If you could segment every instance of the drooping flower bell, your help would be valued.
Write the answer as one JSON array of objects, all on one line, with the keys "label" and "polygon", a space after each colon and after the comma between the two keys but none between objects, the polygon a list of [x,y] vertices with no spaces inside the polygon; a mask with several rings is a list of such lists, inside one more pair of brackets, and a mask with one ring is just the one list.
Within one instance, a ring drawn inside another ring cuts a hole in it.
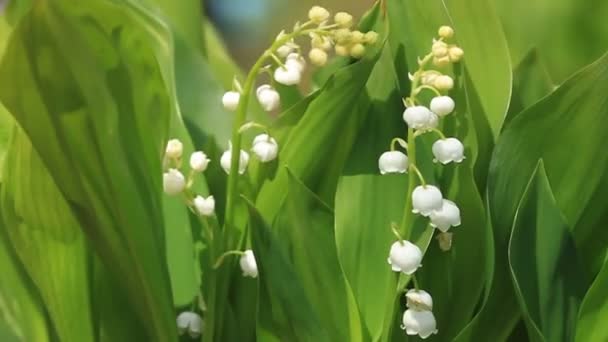
[{"label": "drooping flower bell", "polygon": [[186,181],[184,176],[179,170],[171,168],[163,174],[163,188],[165,193],[169,195],[176,195],[180,193],[184,190],[186,185]]},{"label": "drooping flower bell", "polygon": [[257,98],[260,104],[264,110],[269,112],[274,110],[278,108],[280,104],[280,96],[278,92],[268,84],[264,84],[257,88],[256,92]]},{"label": "drooping flower bell", "polygon": [[[229,149],[223,153],[220,159],[220,165],[228,175],[231,167],[231,159],[232,147],[229,143]],[[245,151],[241,150],[239,157],[238,173],[243,174],[246,170],[248,165],[249,159],[249,154]]]},{"label": "drooping flower bell", "polygon": [[409,127],[413,129],[426,129],[433,120],[433,113],[427,108],[423,106],[414,106],[406,108],[403,114],[403,118]]},{"label": "drooping flower bell", "polygon": [[412,243],[406,240],[397,241],[392,244],[389,253],[388,262],[391,266],[392,270],[396,272],[401,272],[411,276],[421,265],[423,254],[419,247]]},{"label": "drooping flower bell", "polygon": [[435,142],[432,147],[432,151],[435,157],[434,161],[439,162],[443,164],[447,164],[453,162],[460,163],[465,159],[464,154],[464,146],[458,139],[454,138],[447,138],[445,139],[440,139]]},{"label": "drooping flower bell", "polygon": [[422,215],[423,216],[430,216],[433,211],[441,209],[443,203],[443,199],[441,191],[436,187],[432,185],[421,185],[416,187],[412,193],[412,201],[413,213]]},{"label": "drooping flower bell", "polygon": [[228,91],[223,95],[222,100],[223,105],[225,109],[230,111],[234,111],[237,109],[239,102],[240,97],[240,93],[236,91]]},{"label": "drooping flower bell", "polygon": [[197,338],[201,335],[203,327],[203,322],[201,318],[197,313],[190,311],[186,311],[179,314],[176,319],[179,336],[186,333],[192,338]]},{"label": "drooping flower bell", "polygon": [[278,145],[275,139],[271,137],[267,134],[260,134],[254,138],[252,145],[252,152],[259,158],[261,162],[268,162],[273,160],[277,158],[278,152]]},{"label": "drooping flower bell", "polygon": [[202,172],[206,170],[210,161],[207,157],[205,153],[201,151],[197,151],[193,153],[192,154],[190,158],[190,166],[193,170],[198,172]]},{"label": "drooping flower bell", "polygon": [[430,107],[431,111],[441,117],[445,116],[449,114],[454,110],[455,106],[455,102],[451,97],[447,96],[437,96],[432,99],[430,103]]},{"label": "drooping flower bell", "polygon": [[299,71],[300,73],[304,72],[304,71],[306,67],[306,60],[298,53],[290,53],[286,58],[285,64],[288,68],[292,67]]},{"label": "drooping flower bell", "polygon": [[432,310],[433,302],[432,298],[429,293],[423,290],[411,289],[406,293],[407,304],[407,308],[420,311],[428,310],[428,311]]},{"label": "drooping flower bell", "polygon": [[248,277],[256,278],[258,275],[258,270],[256,260],[252,250],[245,250],[239,261],[240,266],[243,272],[243,276]]},{"label": "drooping flower bell", "polygon": [[195,208],[199,215],[204,216],[212,216],[214,212],[215,206],[215,201],[213,196],[209,196],[206,198],[202,196],[199,195],[194,198],[193,203]]},{"label": "drooping flower bell", "polygon": [[406,331],[407,335],[419,335],[423,339],[429,338],[429,336],[438,332],[436,328],[436,321],[434,316],[432,312],[427,310],[421,311],[409,309],[404,312],[402,320],[402,328]]},{"label": "drooping flower bell", "polygon": [[301,79],[301,73],[298,66],[292,65],[290,66],[286,65],[284,66],[280,66],[275,69],[274,74],[274,79],[279,83],[290,86],[291,85],[296,85],[300,83]]},{"label": "drooping flower bell", "polygon": [[181,141],[177,139],[172,139],[170,140],[169,140],[166,146],[165,154],[167,158],[176,159],[181,158],[183,151],[183,145]]},{"label": "drooping flower bell", "polygon": [[378,162],[379,168],[381,174],[394,173],[406,173],[408,169],[408,158],[406,154],[402,152],[398,151],[388,151],[383,153],[380,157]]},{"label": "drooping flower bell", "polygon": [[436,228],[443,232],[447,232],[451,227],[455,227],[460,225],[461,223],[460,211],[457,205],[453,202],[447,199],[443,199],[441,208],[430,213],[431,226]]}]

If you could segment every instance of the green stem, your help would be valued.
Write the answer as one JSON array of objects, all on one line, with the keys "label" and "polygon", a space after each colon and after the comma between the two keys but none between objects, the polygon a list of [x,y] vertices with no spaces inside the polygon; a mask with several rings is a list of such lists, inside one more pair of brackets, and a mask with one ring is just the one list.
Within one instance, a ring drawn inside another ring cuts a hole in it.
[{"label": "green stem", "polygon": [[392,139],[390,146],[391,151],[395,151],[396,149],[395,144],[398,143],[399,143],[400,146],[407,150],[408,149],[408,145],[407,142],[402,139],[398,137],[396,137]]},{"label": "green stem", "polygon": [[433,91],[437,96],[442,96],[442,94],[434,87],[427,85],[423,85],[418,87],[417,87],[415,91],[417,93],[421,92],[420,91],[425,89]]},{"label": "green stem", "polygon": [[228,256],[233,255],[237,255],[241,256],[245,253],[239,250],[231,250],[233,251],[228,251],[222,254],[217,260],[214,264],[213,267],[215,269],[219,268],[223,262],[224,259]]},{"label": "green stem", "polygon": [[420,288],[416,277],[415,274],[412,274],[411,277],[413,283],[416,290],[419,290]]},{"label": "green stem", "polygon": [[[405,206],[403,214],[401,226],[401,230],[405,239],[409,239],[411,230],[409,219],[412,215],[411,210],[412,210],[411,195],[414,189],[415,183],[415,177],[414,173],[410,172],[408,174],[408,188],[406,198]],[[414,132],[412,128],[408,128],[408,161],[410,165],[415,165],[416,161],[416,148]]]},{"label": "green stem", "polygon": [[410,168],[410,170],[414,172],[417,176],[420,181],[420,183],[424,186],[426,186],[426,182],[423,176],[417,167],[413,164],[411,164],[409,168]]}]

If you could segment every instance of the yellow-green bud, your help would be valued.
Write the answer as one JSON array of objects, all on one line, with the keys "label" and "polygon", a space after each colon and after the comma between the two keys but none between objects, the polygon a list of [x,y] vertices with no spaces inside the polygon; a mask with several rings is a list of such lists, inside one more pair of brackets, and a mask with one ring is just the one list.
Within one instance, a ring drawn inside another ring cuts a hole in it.
[{"label": "yellow-green bud", "polygon": [[441,26],[438,31],[439,38],[440,37],[446,39],[452,38],[454,34],[454,30],[449,26]]},{"label": "yellow-green bud", "polygon": [[378,35],[379,34],[374,31],[370,31],[365,34],[364,41],[369,44],[373,44],[377,41]]},{"label": "yellow-green bud", "polygon": [[351,32],[351,42],[354,43],[363,43],[365,37],[363,33],[359,31],[356,30]]},{"label": "yellow-green bud", "polygon": [[332,44],[330,39],[316,34],[311,34],[311,47],[314,48],[318,48],[327,51],[332,47]]},{"label": "yellow-green bud", "polygon": [[438,58],[437,57],[433,58],[433,64],[437,67],[442,67],[446,66],[450,64],[450,60],[449,56],[446,55],[446,56]]},{"label": "yellow-green bud", "polygon": [[443,91],[451,90],[452,89],[454,85],[454,81],[453,80],[450,76],[444,75],[440,75],[439,77],[438,75],[434,81],[434,85],[438,90]]},{"label": "yellow-green bud", "polygon": [[454,46],[449,48],[449,58],[451,62],[457,62],[461,60],[464,54],[464,52],[460,47]]},{"label": "yellow-green bud", "polygon": [[308,16],[311,21],[315,23],[319,24],[325,21],[329,18],[330,14],[325,8],[318,6],[313,6],[309,11]]},{"label": "yellow-green bud", "polygon": [[334,30],[334,34],[335,40],[338,44],[342,44],[342,45],[350,43],[352,35],[350,30],[345,28],[341,29]]},{"label": "yellow-green bud", "polygon": [[334,19],[335,23],[339,25],[340,27],[347,28],[351,27],[353,23],[353,16],[346,12],[339,12],[335,14]]},{"label": "yellow-green bud", "polygon": [[336,44],[334,48],[335,48],[335,51],[336,55],[341,56],[348,56],[350,52],[349,49],[349,47],[344,45]]},{"label": "yellow-green bud", "polygon": [[365,48],[362,44],[358,43],[353,45],[352,45],[350,49],[350,55],[354,58],[361,58],[365,53]]},{"label": "yellow-green bud", "polygon": [[424,85],[433,85],[436,78],[441,75],[441,73],[437,71],[433,70],[428,70],[430,71],[424,71],[421,76],[421,83]]},{"label": "yellow-green bud", "polygon": [[448,45],[442,41],[435,41],[432,46],[432,52],[434,57],[438,58],[445,57],[448,53]]},{"label": "yellow-green bud", "polygon": [[312,64],[319,66],[322,66],[326,64],[328,57],[327,53],[323,50],[319,48],[314,48],[310,50],[309,54],[309,58]]}]

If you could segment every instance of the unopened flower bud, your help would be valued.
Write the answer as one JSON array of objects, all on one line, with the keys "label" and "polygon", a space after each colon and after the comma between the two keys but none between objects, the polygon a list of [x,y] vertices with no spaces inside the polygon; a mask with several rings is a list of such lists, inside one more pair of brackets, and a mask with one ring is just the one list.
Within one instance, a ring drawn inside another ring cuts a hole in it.
[{"label": "unopened flower bud", "polygon": [[407,307],[413,310],[423,311],[428,310],[428,311],[432,310],[433,306],[433,301],[431,296],[427,291],[421,290],[411,289],[406,293]]},{"label": "unopened flower bud", "polygon": [[450,250],[452,245],[452,235],[454,235],[450,232],[441,232],[437,235],[436,239],[438,240],[439,248],[443,251],[445,252]]},{"label": "unopened flower bud", "polygon": [[357,30],[351,32],[351,42],[354,43],[364,43],[365,35],[361,32]]},{"label": "unopened flower bud", "polygon": [[407,335],[419,335],[423,339],[429,338],[429,336],[438,332],[436,328],[436,321],[434,316],[432,312],[427,310],[423,311],[409,309],[404,312],[402,320],[402,328],[406,331]]},{"label": "unopened flower bud", "polygon": [[278,145],[275,139],[266,134],[261,134],[256,136],[252,144],[252,152],[257,155],[261,162],[268,162],[276,159],[278,152]]},{"label": "unopened flower bud", "polygon": [[[220,165],[228,175],[230,172],[231,166],[231,162],[232,146],[228,150],[223,153],[220,160]],[[249,158],[249,154],[241,149],[239,157],[238,173],[243,174],[248,166]]]},{"label": "unopened flower bud", "polygon": [[196,312],[187,311],[179,314],[176,320],[179,335],[182,335],[186,333],[192,338],[197,338],[202,334],[203,323],[201,318]]},{"label": "unopened flower bud", "polygon": [[323,50],[319,48],[314,48],[310,50],[309,54],[309,58],[312,64],[319,66],[322,66],[326,64],[328,57],[327,53]]},{"label": "unopened flower bud", "polygon": [[348,56],[350,53],[348,46],[336,44],[334,48],[335,48],[335,51],[336,55],[341,56]]},{"label": "unopened flower bud", "polygon": [[441,41],[435,41],[432,46],[432,52],[434,57],[439,58],[447,56],[448,52],[448,46],[445,42]]},{"label": "unopened flower bud", "polygon": [[176,159],[177,159],[181,158],[183,151],[183,145],[180,140],[176,139],[173,139],[169,140],[166,146],[165,154],[167,158]]},{"label": "unopened flower bud", "polygon": [[343,28],[342,29],[338,29],[334,31],[334,38],[337,44],[345,45],[350,43],[351,41],[351,32],[349,29]]},{"label": "unopened flower bud", "polygon": [[434,57],[433,60],[433,65],[439,68],[441,68],[449,65],[451,61],[450,60],[449,56],[445,55],[444,57]]},{"label": "unopened flower bud", "polygon": [[453,80],[450,76],[446,75],[440,75],[435,78],[434,83],[435,88],[436,88],[440,91],[445,91],[450,90],[452,89],[454,85],[454,81]]},{"label": "unopened flower bud", "polygon": [[378,163],[379,169],[381,174],[394,173],[406,173],[408,168],[408,159],[407,155],[402,152],[398,151],[387,151],[382,154],[379,159]]},{"label": "unopened flower bud", "polygon": [[339,12],[335,14],[334,19],[335,23],[339,25],[340,27],[347,28],[351,27],[353,23],[353,16],[346,12]]},{"label": "unopened flower bud", "polygon": [[213,196],[209,196],[205,198],[199,195],[194,198],[193,203],[199,215],[204,216],[209,216],[213,215],[215,207],[215,201]]},{"label": "unopened flower bud", "polygon": [[230,111],[233,111],[237,109],[239,102],[240,96],[239,92],[233,91],[227,91],[223,96],[222,101],[224,108]]},{"label": "unopened flower bud", "polygon": [[319,24],[325,21],[329,18],[330,14],[329,11],[324,8],[320,6],[313,6],[309,11],[308,16],[311,21],[317,24]]},{"label": "unopened flower bud", "polygon": [[256,260],[252,250],[245,250],[239,261],[240,267],[243,272],[243,276],[248,277],[256,278],[258,275],[258,270]]},{"label": "unopened flower bud", "polygon": [[293,51],[293,47],[292,46],[288,44],[285,44],[281,46],[276,50],[277,55],[284,58],[285,57],[291,53]]},{"label": "unopened flower bud", "polygon": [[374,31],[370,31],[366,33],[364,38],[364,42],[368,44],[373,44],[377,41],[378,35],[378,33]]},{"label": "unopened flower bud", "polygon": [[205,171],[210,161],[207,157],[205,153],[201,151],[197,151],[193,153],[192,154],[190,158],[190,166],[194,171],[201,172]]},{"label": "unopened flower bud", "polygon": [[430,107],[431,111],[441,117],[445,116],[449,114],[454,110],[455,106],[455,102],[451,97],[447,96],[437,96],[432,99],[430,103]]},{"label": "unopened flower bud", "polygon": [[439,162],[445,165],[451,162],[460,163],[465,159],[464,154],[464,146],[458,139],[454,138],[447,138],[445,139],[440,139],[433,143],[432,150],[435,158],[434,161]]},{"label": "unopened flower bud", "polygon": [[278,92],[269,85],[265,84],[257,88],[256,93],[257,98],[260,104],[264,110],[269,112],[274,110],[278,108],[280,104],[280,96]]},{"label": "unopened flower bud", "polygon": [[464,52],[460,47],[454,46],[449,48],[449,53],[448,51],[449,58],[451,62],[457,62],[461,60],[464,54]]},{"label": "unopened flower bud", "polygon": [[324,37],[320,35],[315,34],[311,34],[311,44],[312,48],[315,48],[320,49],[326,51],[330,50],[332,46],[332,43],[330,38]]},{"label": "unopened flower bud", "polygon": [[442,26],[438,29],[438,33],[439,37],[446,39],[452,38],[454,34],[454,30],[449,26]]},{"label": "unopened flower bud", "polygon": [[443,204],[443,199],[441,191],[436,187],[432,185],[421,185],[416,187],[412,193],[412,201],[413,213],[428,217],[432,212],[436,210],[440,210]]},{"label": "unopened flower bud", "polygon": [[185,178],[179,170],[175,169],[170,169],[163,174],[163,189],[166,194],[171,195],[176,195],[180,193],[185,189],[186,183]]},{"label": "unopened flower bud", "polygon": [[423,254],[419,247],[412,243],[406,240],[397,241],[392,244],[389,253],[388,262],[391,266],[391,269],[395,272],[402,272],[408,275],[413,274],[421,265]]},{"label": "unopened flower bud", "polygon": [[433,70],[428,70],[430,71],[424,71],[421,76],[421,83],[424,85],[433,85],[435,80],[441,73],[437,71]]},{"label": "unopened flower bud", "polygon": [[365,47],[360,43],[359,43],[352,45],[350,48],[350,56],[357,59],[363,57],[363,56],[365,53]]}]

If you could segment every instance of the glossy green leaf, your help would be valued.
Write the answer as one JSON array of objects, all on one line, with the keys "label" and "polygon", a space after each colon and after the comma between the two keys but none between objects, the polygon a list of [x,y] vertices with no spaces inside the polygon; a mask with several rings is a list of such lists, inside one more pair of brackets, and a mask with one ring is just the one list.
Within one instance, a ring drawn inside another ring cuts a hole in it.
[{"label": "glossy green leaf", "polygon": [[58,336],[62,341],[94,341],[94,334],[88,282],[88,263],[84,237],[78,224],[39,156],[33,149],[28,139],[21,130],[16,130],[7,156],[5,174],[5,184],[2,188],[1,201],[2,215],[7,235],[26,272],[39,292]]},{"label": "glossy green leaf", "polygon": [[584,293],[585,279],[570,231],[557,205],[541,159],[534,172],[518,207],[509,244],[509,264],[516,293],[522,313],[531,341],[570,341],[574,339],[577,312]]},{"label": "glossy green leaf", "polygon": [[[327,333],[324,329],[311,304],[307,299],[303,288],[297,277],[295,270],[289,261],[287,253],[276,235],[265,222],[252,203],[248,203],[252,241],[252,245],[259,271],[259,305],[257,339],[261,341],[331,341]],[[265,309],[272,307],[272,311]]]},{"label": "glossy green leaf", "polygon": [[605,263],[595,280],[585,295],[579,311],[576,330],[576,342],[597,341],[601,341],[608,340],[608,327],[605,322],[608,316],[608,263]]},{"label": "glossy green leaf", "polygon": [[34,8],[19,24],[12,36],[0,68],[0,98],[25,131],[91,242],[95,250],[117,278],[121,279],[138,319],[147,323],[144,327],[148,338],[174,342],[177,337],[164,246],[161,201],[161,158],[174,101],[171,94],[172,73],[164,65],[171,65],[169,36],[162,25],[142,9],[129,2],[90,1],[77,7],[71,0],[36,2]]}]

